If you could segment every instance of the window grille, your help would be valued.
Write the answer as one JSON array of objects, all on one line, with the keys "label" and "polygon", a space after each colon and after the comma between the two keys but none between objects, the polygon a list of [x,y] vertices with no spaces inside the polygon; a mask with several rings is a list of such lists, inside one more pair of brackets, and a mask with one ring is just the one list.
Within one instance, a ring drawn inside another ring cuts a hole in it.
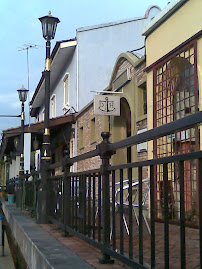
[{"label": "window grille", "polygon": [[[157,127],[184,117],[190,114],[196,113],[198,110],[198,94],[197,73],[196,50],[196,41],[193,41],[156,65],[153,70],[154,74],[154,103],[153,107],[154,115],[154,127]],[[154,157],[159,157],[171,156],[182,153],[186,153],[198,150],[199,146],[199,132],[197,127],[186,130],[183,130],[174,134],[154,140]],[[186,221],[194,221],[197,225],[197,190],[198,182],[196,182],[197,174],[197,162],[189,160],[184,162],[184,177],[185,199],[185,205]],[[174,220],[179,219],[180,209],[180,199],[179,180],[178,163],[173,163],[169,165],[169,189],[170,219]],[[161,218],[163,215],[163,164],[156,167],[156,214],[157,218]]]}]

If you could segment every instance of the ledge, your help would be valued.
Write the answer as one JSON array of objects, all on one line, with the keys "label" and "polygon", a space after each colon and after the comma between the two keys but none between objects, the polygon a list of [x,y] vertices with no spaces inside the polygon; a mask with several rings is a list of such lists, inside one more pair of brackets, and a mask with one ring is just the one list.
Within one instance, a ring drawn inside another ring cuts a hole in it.
[{"label": "ledge", "polygon": [[47,232],[37,225],[32,219],[27,216],[13,205],[11,205],[6,202],[2,202],[2,209],[4,213],[6,219],[14,236],[19,247],[30,269],[36,269],[40,268],[47,269],[52,268],[56,269],[71,268],[76,268],[89,269],[93,267],[77,255],[54,238]]}]

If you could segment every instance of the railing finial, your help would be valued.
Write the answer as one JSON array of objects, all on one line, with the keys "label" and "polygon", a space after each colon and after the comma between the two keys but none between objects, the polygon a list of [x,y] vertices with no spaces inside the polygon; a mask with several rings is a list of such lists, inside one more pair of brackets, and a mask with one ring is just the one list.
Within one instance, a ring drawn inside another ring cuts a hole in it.
[{"label": "railing finial", "polygon": [[103,139],[104,140],[105,139],[109,139],[110,135],[110,132],[103,132],[102,131],[101,136]]}]

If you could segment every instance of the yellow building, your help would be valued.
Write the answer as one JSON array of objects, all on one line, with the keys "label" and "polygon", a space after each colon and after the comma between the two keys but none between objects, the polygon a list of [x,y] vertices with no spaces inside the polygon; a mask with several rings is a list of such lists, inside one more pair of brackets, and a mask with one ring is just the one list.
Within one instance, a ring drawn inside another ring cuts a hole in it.
[{"label": "yellow building", "polygon": [[[131,52],[126,52],[128,53],[123,53],[118,57],[113,70],[109,85],[107,90],[115,92],[120,95],[120,116],[109,116],[109,130],[111,134],[111,142],[113,143],[124,139],[128,137],[133,136],[141,132],[146,131],[147,125],[147,106],[146,73],[144,72],[145,66],[145,58],[144,56],[140,58],[136,55]],[[122,164],[129,163],[140,160],[147,159],[147,142],[137,146],[130,147],[126,149],[117,150],[116,154],[112,156],[112,165],[117,165]],[[147,172],[147,168],[143,168],[143,177],[146,178],[148,177]],[[135,169],[134,174],[134,179],[137,178],[137,172]],[[126,171],[124,171],[124,179],[128,178]]]},{"label": "yellow building", "polygon": [[[194,113],[201,109],[202,105],[201,99],[202,87],[202,20],[201,18],[202,0],[173,0],[168,4],[166,8],[157,15],[144,30],[143,35],[146,36],[146,60],[147,82],[147,89],[148,129],[154,128]],[[181,153],[190,152],[199,149],[199,131],[197,127],[189,130],[185,130],[157,140],[153,143],[149,143],[148,150],[149,158],[170,156]],[[198,184],[197,179],[197,161],[185,161],[184,167],[185,171],[185,210],[187,220],[196,221],[198,207],[197,188]],[[178,169],[177,164],[169,166],[169,179],[170,217],[173,219],[179,219],[179,182]],[[158,166],[156,172],[156,197],[158,214],[160,217],[160,209],[162,206],[162,167]]]}]

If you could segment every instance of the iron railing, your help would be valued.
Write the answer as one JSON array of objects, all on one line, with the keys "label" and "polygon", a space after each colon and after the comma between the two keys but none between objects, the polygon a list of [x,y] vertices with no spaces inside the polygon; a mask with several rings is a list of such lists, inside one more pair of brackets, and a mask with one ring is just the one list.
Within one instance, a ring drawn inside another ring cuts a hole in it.
[{"label": "iron railing", "polygon": [[8,180],[6,184],[6,192],[10,194],[15,194],[15,188],[18,183],[18,178],[12,178]]},{"label": "iron railing", "polygon": [[32,217],[36,216],[37,204],[38,191],[41,180],[39,178],[39,171],[35,171],[31,173],[27,179],[23,180],[23,184],[22,185],[23,189],[23,193],[22,198],[23,196],[22,203],[22,209],[26,209],[30,210],[31,214]]},{"label": "iron railing", "polygon": [[[22,185],[19,184],[19,179],[18,177],[7,180],[6,191],[8,194],[12,194],[16,196],[16,203],[22,210],[26,209],[30,210],[31,214],[32,217],[36,216],[38,191],[41,180],[39,178],[39,171],[33,171],[29,174],[24,174],[22,182]],[[20,189],[20,194],[21,198],[20,198],[20,202],[17,201],[18,198],[19,200],[19,196],[18,193]]]},{"label": "iron railing", "polygon": [[[119,260],[132,268],[175,268],[177,261],[183,269],[188,264],[190,269],[193,256],[192,252],[193,246],[190,242],[190,234],[196,233],[194,251],[198,256],[198,266],[202,266],[202,168],[202,150],[142,161],[110,166],[110,160],[115,151],[142,143],[151,141],[193,127],[199,131],[202,118],[202,111],[197,113],[137,135],[115,143],[109,143],[109,133],[102,133],[103,142],[97,146],[95,150],[73,158],[66,157],[62,162],[64,166],[64,175],[52,177],[49,180],[54,192],[54,202],[50,211],[49,220],[61,227],[67,232],[77,236],[100,249],[103,255],[101,263],[112,263],[111,257]],[[196,160],[197,165],[197,200],[196,219],[194,225],[195,229],[190,231],[187,226],[185,204],[184,163],[188,160]],[[171,171],[169,165],[172,163],[178,165],[179,181],[178,179],[179,193],[178,204],[170,204],[169,179]],[[102,165],[97,169],[73,173],[69,169],[72,163],[98,156],[102,159]],[[163,195],[161,213],[162,224],[156,221],[159,220],[158,214],[156,174],[157,165],[162,168]],[[174,225],[170,218],[170,206],[178,208],[179,214]],[[148,180],[142,176],[143,167],[148,167]],[[62,164],[50,165],[50,170]],[[177,248],[178,255],[175,248],[178,242],[180,242]],[[148,187],[150,191],[147,193]]]}]

